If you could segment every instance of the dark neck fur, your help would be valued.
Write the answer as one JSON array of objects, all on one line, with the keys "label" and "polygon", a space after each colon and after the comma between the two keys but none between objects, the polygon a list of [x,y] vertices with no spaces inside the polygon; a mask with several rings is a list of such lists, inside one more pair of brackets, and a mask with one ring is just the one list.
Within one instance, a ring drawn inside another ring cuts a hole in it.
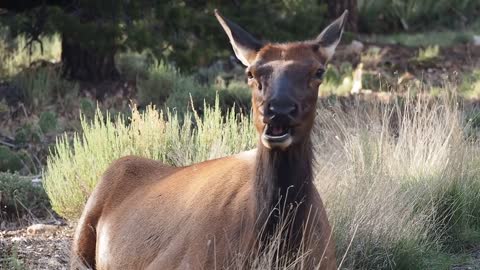
[{"label": "dark neck fur", "polygon": [[[256,198],[256,208],[259,219],[257,221],[257,230],[261,233],[263,242],[278,232],[278,225],[284,222],[289,222],[288,230],[295,233],[288,233],[288,242],[295,246],[298,239],[298,234],[301,234],[308,211],[307,209],[310,201],[310,191],[313,187],[312,178],[312,169],[313,157],[311,143],[309,139],[304,141],[290,147],[284,151],[267,149],[261,142],[258,145],[256,164],[255,186]],[[287,220],[284,219],[288,216]]]}]

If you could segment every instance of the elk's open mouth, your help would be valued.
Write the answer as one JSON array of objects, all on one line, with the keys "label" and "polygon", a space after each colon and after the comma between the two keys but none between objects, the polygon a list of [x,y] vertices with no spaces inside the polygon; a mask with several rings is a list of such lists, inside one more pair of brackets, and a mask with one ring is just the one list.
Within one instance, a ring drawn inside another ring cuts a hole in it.
[{"label": "elk's open mouth", "polygon": [[271,125],[269,124],[265,126],[262,138],[263,143],[269,148],[274,148],[278,147],[284,149],[290,145],[292,141],[292,128],[288,126],[276,125]]}]

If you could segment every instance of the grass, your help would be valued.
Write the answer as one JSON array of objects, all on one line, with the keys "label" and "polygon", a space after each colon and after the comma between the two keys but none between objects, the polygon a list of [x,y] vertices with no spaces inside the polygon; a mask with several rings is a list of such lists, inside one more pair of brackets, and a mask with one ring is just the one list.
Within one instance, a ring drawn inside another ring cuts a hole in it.
[{"label": "grass", "polygon": [[2,220],[15,219],[22,223],[28,224],[29,220],[37,217],[46,216],[47,212],[46,210],[50,207],[48,198],[44,190],[41,186],[36,186],[32,184],[32,177],[26,177],[15,174],[0,172],[0,217]]},{"label": "grass", "polygon": [[480,7],[479,1],[473,0],[462,0],[458,1],[442,0],[426,0],[422,1],[410,0],[404,0],[400,1],[392,0],[359,0],[358,5],[359,25],[362,31],[367,32],[417,31],[427,29],[434,27],[438,28],[443,26],[447,27],[460,27],[471,24],[475,24],[475,20],[477,20]]},{"label": "grass", "polygon": [[388,34],[370,35],[361,38],[368,42],[384,44],[395,44],[402,45],[410,47],[424,47],[437,45],[441,47],[446,47],[454,45],[460,43],[467,43],[472,41],[474,33],[480,33],[474,30],[464,31],[453,31],[446,30],[442,31],[429,31],[414,33],[402,33]]},{"label": "grass", "polygon": [[18,270],[22,270],[26,269],[22,261],[18,256],[17,246],[13,246],[10,251],[10,253],[8,257],[4,258],[0,257],[3,260],[1,265],[2,269]]},{"label": "grass", "polygon": [[476,99],[480,98],[480,69],[475,69],[477,70],[474,70],[469,74],[464,75],[463,78],[462,83],[460,86],[461,95],[466,98],[472,99]]},{"label": "grass", "polygon": [[438,58],[440,54],[440,50],[438,45],[433,45],[435,46],[428,46],[424,49],[421,48],[419,49],[417,57],[415,59],[416,61],[421,62],[431,61],[436,59]]},{"label": "grass", "polygon": [[[334,227],[338,261],[345,255],[342,269],[448,269],[452,264],[467,261],[463,256],[452,257],[452,252],[461,251],[468,239],[480,233],[480,200],[479,143],[468,136],[470,127],[455,99],[444,96],[434,99],[419,99],[400,98],[390,105],[360,103],[346,111],[340,106],[320,107],[313,136],[316,158],[316,183],[326,204],[331,223]],[[150,106],[144,113],[133,109],[129,119],[119,117],[114,122],[104,121],[107,117],[98,112],[94,122],[82,121],[83,133],[70,141],[65,136],[59,139],[51,156],[44,174],[45,188],[56,211],[69,219],[77,219],[86,200],[104,170],[112,160],[125,155],[134,154],[156,159],[178,166],[227,155],[254,147],[255,135],[250,118],[230,113],[223,118],[218,101],[214,107],[204,106],[204,116],[193,115],[193,122],[180,123],[175,113],[157,111]],[[258,255],[259,268],[270,260],[268,254]]]}]

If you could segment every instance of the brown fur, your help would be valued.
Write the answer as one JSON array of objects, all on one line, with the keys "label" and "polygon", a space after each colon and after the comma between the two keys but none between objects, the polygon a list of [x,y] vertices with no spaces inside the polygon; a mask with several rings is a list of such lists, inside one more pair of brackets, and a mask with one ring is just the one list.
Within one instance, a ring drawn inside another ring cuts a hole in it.
[{"label": "brown fur", "polygon": [[[263,111],[272,87],[279,83],[293,86],[285,90],[300,107],[298,115],[294,121],[295,129],[295,140],[287,150],[270,150],[259,141],[257,151],[204,162],[181,168],[174,168],[155,161],[133,156],[122,158],[111,164],[88,201],[78,225],[72,251],[72,268],[78,267],[82,262],[97,269],[221,269],[238,263],[238,258],[247,258],[260,252],[266,243],[280,231],[284,234],[278,256],[291,256],[302,251],[309,255],[305,259],[304,269],[311,269],[321,261],[320,269],[336,269],[334,241],[323,204],[312,180],[312,165],[313,159],[310,132],[314,121],[319,79],[310,77],[325,64],[325,58],[311,41],[285,44],[268,44],[259,51],[248,70],[255,75],[249,83],[252,89],[254,123],[260,135],[265,127]],[[260,83],[263,87],[263,93],[257,89]],[[280,228],[284,221],[288,226]],[[289,218],[285,220],[286,215],[290,210]],[[247,268],[247,264],[240,264]]]}]

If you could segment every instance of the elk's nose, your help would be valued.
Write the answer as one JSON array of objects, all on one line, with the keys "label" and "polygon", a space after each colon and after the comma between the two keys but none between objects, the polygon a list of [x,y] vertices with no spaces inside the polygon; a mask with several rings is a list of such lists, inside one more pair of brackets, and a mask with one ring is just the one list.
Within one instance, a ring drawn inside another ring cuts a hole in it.
[{"label": "elk's nose", "polygon": [[283,102],[275,101],[275,100],[270,102],[267,106],[266,115],[265,115],[267,119],[264,119],[268,121],[273,119],[274,118],[285,118],[290,119],[295,118],[298,112],[298,107],[295,103],[291,102]]}]

